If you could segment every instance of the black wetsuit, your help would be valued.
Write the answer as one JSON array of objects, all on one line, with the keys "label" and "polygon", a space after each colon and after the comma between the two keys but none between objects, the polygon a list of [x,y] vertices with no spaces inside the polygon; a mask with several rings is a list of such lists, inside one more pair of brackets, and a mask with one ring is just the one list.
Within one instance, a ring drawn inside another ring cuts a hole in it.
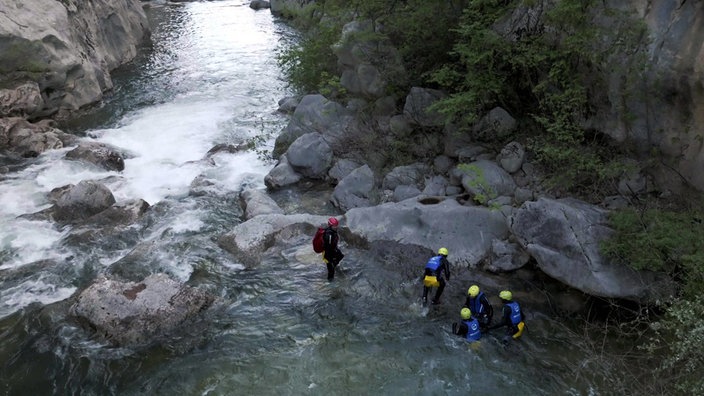
[{"label": "black wetsuit", "polygon": [[[450,264],[445,255],[440,255],[440,263],[435,272],[428,268],[424,268],[424,274],[422,280],[426,276],[436,276],[439,283],[438,288],[432,301],[433,304],[438,304],[440,301],[440,297],[442,294],[446,284],[446,282],[443,276],[446,272],[447,280],[449,281],[451,276],[450,269]],[[424,285],[423,292],[423,302],[425,303],[427,300],[427,296],[430,288],[425,286]]]},{"label": "black wetsuit", "polygon": [[[517,324],[514,324],[511,319],[512,313],[512,308],[506,304],[512,301],[503,301],[504,305],[502,307],[502,316],[500,322],[488,328],[490,330],[506,326],[506,334],[504,338],[504,342],[508,342],[512,337],[515,334],[519,331]],[[522,309],[520,311],[520,320],[523,321],[525,320],[525,316]]]},{"label": "black wetsuit", "polygon": [[328,274],[327,280],[334,280],[335,268],[337,266],[344,256],[338,247],[338,243],[339,239],[337,231],[332,228],[333,227],[327,226],[323,235],[323,241],[324,253],[323,258],[326,263]]},{"label": "black wetsuit", "polygon": [[[485,328],[489,326],[493,317],[493,308],[489,301],[484,293],[480,293],[477,297],[472,297],[468,295],[465,302],[464,306],[470,309],[473,315],[479,322],[482,327]],[[477,305],[481,306],[483,309],[477,309]],[[473,301],[477,298],[479,298],[479,301]]]}]

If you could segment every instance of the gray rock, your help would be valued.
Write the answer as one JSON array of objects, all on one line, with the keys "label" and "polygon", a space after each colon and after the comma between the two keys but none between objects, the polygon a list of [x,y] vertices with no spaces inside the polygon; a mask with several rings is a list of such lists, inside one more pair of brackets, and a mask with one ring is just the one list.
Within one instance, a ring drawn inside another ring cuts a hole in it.
[{"label": "gray rock", "polygon": [[115,147],[106,144],[94,142],[82,142],[74,149],[65,154],[65,158],[72,160],[77,160],[96,165],[106,170],[111,170],[120,171],[124,170],[124,158],[120,150]]},{"label": "gray rock", "polygon": [[422,193],[423,195],[434,196],[444,196],[446,193],[446,189],[449,184],[446,178],[439,176],[433,176],[433,177],[425,181],[425,187]]},{"label": "gray rock", "polygon": [[252,0],[249,5],[249,7],[255,10],[265,9],[269,9],[271,7],[269,1],[265,0]]},{"label": "gray rock", "polygon": [[21,118],[15,117],[8,118],[0,118],[0,149],[4,149],[18,154],[24,157],[34,157],[48,150],[63,148],[67,144],[75,142],[76,138],[61,131],[55,128],[48,122],[31,123]]},{"label": "gray rock", "polygon": [[519,243],[536,261],[539,268],[548,275],[564,283],[591,295],[613,298],[621,298],[638,302],[652,302],[659,298],[668,298],[674,290],[669,278],[663,275],[644,271],[636,271],[624,265],[614,263],[601,255],[599,245],[611,235],[612,231],[607,225],[607,212],[595,206],[573,199],[554,200],[542,198],[537,201],[527,202],[515,212],[510,221],[510,228]]},{"label": "gray rock", "polygon": [[303,177],[298,173],[297,173],[289,163],[285,155],[280,158],[279,162],[264,178],[265,185],[269,188],[276,189],[296,183],[300,181]]},{"label": "gray rock", "polygon": [[86,219],[111,207],[116,201],[111,191],[104,185],[98,182],[90,180],[83,180],[78,185],[67,188],[58,198],[52,210],[54,218],[59,221],[77,221]]},{"label": "gray rock", "polygon": [[400,185],[394,189],[393,200],[396,202],[402,201],[411,198],[415,197],[421,194],[421,192],[416,186]]},{"label": "gray rock", "polygon": [[429,166],[419,163],[409,165],[396,167],[385,176],[382,182],[382,189],[394,190],[398,185],[414,185],[421,188],[425,178],[431,171]]},{"label": "gray rock", "polygon": [[513,141],[509,143],[502,149],[497,158],[500,165],[509,173],[513,173],[519,170],[524,162],[526,153],[524,147],[518,142]]},{"label": "gray rock", "polygon": [[473,162],[466,167],[461,169],[464,174],[462,180],[462,184],[465,190],[469,192],[475,197],[482,197],[487,201],[503,195],[510,196],[512,195],[516,187],[515,183],[510,175],[493,161],[482,160]]},{"label": "gray rock", "polygon": [[371,207],[350,209],[345,215],[347,227],[353,236],[369,243],[379,241],[388,241],[423,247],[435,252],[441,246],[447,247],[450,253],[448,258],[453,264],[474,266],[487,256],[491,247],[491,242],[495,239],[505,239],[508,235],[506,220],[500,212],[483,207],[470,207],[462,206],[453,199],[424,199],[418,200],[411,199],[396,203],[388,203]]},{"label": "gray rock", "polygon": [[500,107],[497,107],[493,109],[476,124],[473,129],[474,135],[483,140],[501,139],[510,135],[516,129],[517,123],[516,121],[507,111]]},{"label": "gray rock", "polygon": [[316,132],[323,134],[328,142],[333,144],[343,137],[346,130],[352,119],[350,113],[345,107],[338,103],[329,100],[321,95],[318,94],[314,95],[307,95],[302,98],[298,104],[288,124],[276,139],[275,145],[272,155],[277,158],[284,153],[294,141],[304,134]]},{"label": "gray rock", "polygon": [[241,192],[240,197],[244,201],[245,211],[245,218],[250,219],[256,216],[267,214],[283,214],[284,212],[279,206],[266,192],[259,189],[247,189]]},{"label": "gray rock", "polygon": [[293,113],[300,102],[301,98],[297,96],[287,97],[282,99],[278,101],[279,108],[278,106],[278,111],[284,113],[289,114]]},{"label": "gray rock", "polygon": [[445,123],[445,117],[441,114],[435,111],[430,111],[429,107],[439,100],[445,97],[444,93],[438,90],[416,87],[412,87],[406,98],[403,112],[404,116],[410,122],[424,127],[443,126]]},{"label": "gray rock", "polygon": [[354,170],[360,167],[360,164],[354,161],[347,159],[340,159],[332,166],[328,173],[328,176],[338,182],[348,175]]},{"label": "gray rock", "polygon": [[0,89],[0,118],[17,116],[20,117],[30,117],[36,112],[43,107],[44,103],[39,86],[35,81],[29,81],[18,85],[13,88],[5,89]]},{"label": "gray rock", "polygon": [[287,151],[286,156],[290,165],[298,173],[308,178],[323,179],[332,165],[333,153],[330,146],[320,133],[308,133],[301,136],[293,142]]},{"label": "gray rock", "polygon": [[524,202],[534,200],[535,198],[534,193],[532,190],[525,188],[519,188],[521,187],[514,189],[514,202],[519,206],[523,204]]},{"label": "gray rock", "polygon": [[100,335],[120,346],[131,346],[147,344],[157,339],[168,335],[212,305],[215,298],[202,290],[180,284],[164,274],[155,274],[147,277],[141,282],[125,282],[100,278],[81,293],[70,309],[72,315],[87,322]]},{"label": "gray rock", "polygon": [[252,267],[258,264],[262,254],[276,243],[277,239],[285,239],[300,235],[308,235],[311,239],[317,228],[326,223],[329,216],[320,216],[301,214],[284,215],[280,214],[264,214],[253,218],[237,225],[229,232],[219,238],[218,243],[221,247],[232,254],[246,266]]},{"label": "gray rock", "polygon": [[491,252],[488,264],[485,269],[491,272],[508,272],[516,270],[523,267],[530,259],[530,255],[521,248],[520,245],[497,239],[497,240],[492,241]]},{"label": "gray rock", "polygon": [[435,171],[439,174],[444,174],[448,173],[451,168],[455,166],[455,162],[449,157],[445,155],[441,155],[436,157],[433,161],[433,167]]},{"label": "gray rock", "polygon": [[376,193],[375,184],[375,175],[371,168],[367,165],[363,165],[353,171],[339,182],[335,188],[331,197],[331,202],[337,207],[343,210],[347,210],[351,208],[369,206],[373,204],[372,197]]}]

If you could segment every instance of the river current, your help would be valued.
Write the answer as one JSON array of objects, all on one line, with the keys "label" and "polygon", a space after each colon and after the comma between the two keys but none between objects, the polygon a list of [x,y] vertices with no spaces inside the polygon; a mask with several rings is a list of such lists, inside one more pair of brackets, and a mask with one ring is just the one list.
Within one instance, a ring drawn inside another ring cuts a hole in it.
[{"label": "river current", "polygon": [[[276,134],[285,126],[288,117],[276,112],[278,100],[290,94],[274,55],[295,39],[295,32],[268,11],[254,11],[241,1],[207,1],[147,7],[152,31],[151,44],[143,48],[135,60],[114,73],[115,89],[103,103],[61,127],[83,139],[111,144],[129,153],[123,173],[107,172],[62,158],[70,148],[49,152],[13,167],[0,183],[0,394],[17,395],[79,394],[84,395],[239,395],[262,394],[305,395],[461,395],[476,394],[577,395],[598,394],[591,382],[574,369],[589,357],[575,348],[574,335],[539,313],[528,317],[539,324],[507,349],[492,335],[473,347],[450,333],[462,301],[428,309],[419,305],[418,273],[405,271],[394,255],[343,247],[347,256],[334,282],[325,281],[325,268],[311,250],[309,237],[270,250],[256,267],[247,268],[218,246],[215,240],[243,220],[238,195],[243,188],[264,188],[263,178],[274,165],[266,155]],[[146,349],[117,348],[99,340],[65,315],[74,295],[104,272],[134,280],[161,271],[187,284],[206,289],[220,298],[222,307],[207,318],[207,326],[186,330],[178,339]],[[20,217],[49,207],[47,193],[54,188],[88,179],[100,180],[112,190],[118,203],[142,198],[152,205],[146,216],[133,226],[95,238],[79,237],[53,223]],[[300,190],[278,194],[277,199],[288,212],[304,209],[309,212],[336,214],[323,197]],[[237,144],[256,140],[258,150],[235,153],[223,152],[203,161],[209,149],[218,144]],[[207,194],[192,194],[192,184],[195,178],[208,182]]]}]

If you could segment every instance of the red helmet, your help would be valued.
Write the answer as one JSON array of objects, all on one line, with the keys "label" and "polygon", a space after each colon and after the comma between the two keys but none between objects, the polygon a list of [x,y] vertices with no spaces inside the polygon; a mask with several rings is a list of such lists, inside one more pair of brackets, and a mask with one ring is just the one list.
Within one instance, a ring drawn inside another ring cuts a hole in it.
[{"label": "red helmet", "polygon": [[339,224],[338,220],[334,217],[330,217],[328,220],[328,225],[330,226],[337,227]]}]

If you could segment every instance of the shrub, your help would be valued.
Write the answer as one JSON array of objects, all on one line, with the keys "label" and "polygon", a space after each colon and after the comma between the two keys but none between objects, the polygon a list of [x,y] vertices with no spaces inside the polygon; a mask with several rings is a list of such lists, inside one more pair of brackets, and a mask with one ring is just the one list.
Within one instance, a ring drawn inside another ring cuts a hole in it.
[{"label": "shrub", "polygon": [[667,272],[680,283],[681,294],[672,301],[661,302],[667,313],[662,320],[655,321],[651,327],[656,331],[645,348],[659,360],[655,367],[659,377],[664,379],[669,387],[683,394],[703,394],[704,382],[701,376],[704,366],[704,300],[701,292],[704,282],[704,225],[702,210],[690,210],[682,211],[651,209],[643,210],[628,209],[614,212],[610,215],[610,224],[615,231],[611,239],[602,244],[602,250],[606,255],[637,269]]}]

